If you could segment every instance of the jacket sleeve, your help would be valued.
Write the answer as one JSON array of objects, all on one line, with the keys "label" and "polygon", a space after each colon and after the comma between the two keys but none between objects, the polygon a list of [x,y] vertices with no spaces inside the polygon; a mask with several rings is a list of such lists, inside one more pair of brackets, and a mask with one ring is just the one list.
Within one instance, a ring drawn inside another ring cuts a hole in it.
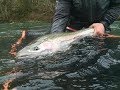
[{"label": "jacket sleeve", "polygon": [[106,13],[103,19],[103,21],[101,21],[101,24],[102,22],[105,27],[106,28],[116,20],[118,19],[119,16],[120,18],[120,0],[110,0],[110,7],[108,11]]},{"label": "jacket sleeve", "polygon": [[56,3],[55,14],[53,20],[52,28],[51,29],[51,33],[62,32],[64,31],[68,22],[69,17],[70,15],[71,1],[69,0],[57,0]]}]

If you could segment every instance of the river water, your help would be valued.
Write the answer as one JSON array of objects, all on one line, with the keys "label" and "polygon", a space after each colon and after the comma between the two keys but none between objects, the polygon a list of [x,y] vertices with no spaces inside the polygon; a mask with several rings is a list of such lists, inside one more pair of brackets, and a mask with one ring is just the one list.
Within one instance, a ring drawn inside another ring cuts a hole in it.
[{"label": "river water", "polygon": [[[0,89],[3,90],[120,90],[120,42],[120,38],[112,38],[102,39],[96,38],[92,39],[90,38],[86,38],[82,40],[78,43],[74,45],[67,51],[63,53],[59,53],[53,56],[54,57],[49,57],[43,60],[22,60],[20,61],[16,59],[12,55],[8,54],[11,49],[11,45],[15,43],[20,36],[22,30],[20,29],[27,29],[35,36],[29,36],[24,40],[22,44],[18,49],[19,50],[25,46],[33,40],[39,36],[39,37],[49,33],[50,28],[50,24],[46,23],[36,22],[25,22],[23,23],[10,23],[0,24]],[[100,73],[83,77],[80,77],[88,70],[89,66],[90,68],[95,67],[98,62],[104,66],[105,66],[106,70],[102,73]],[[115,35],[120,35],[120,22],[116,21],[112,26],[111,24],[111,29],[112,29],[111,33]],[[80,72],[81,76],[77,76],[76,72]]]}]

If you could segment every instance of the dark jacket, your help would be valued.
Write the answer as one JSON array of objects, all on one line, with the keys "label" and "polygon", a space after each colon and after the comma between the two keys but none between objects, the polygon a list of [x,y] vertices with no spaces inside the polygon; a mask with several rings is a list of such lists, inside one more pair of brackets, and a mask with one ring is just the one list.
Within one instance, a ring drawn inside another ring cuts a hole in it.
[{"label": "dark jacket", "polygon": [[106,28],[111,24],[119,17],[120,13],[120,0],[57,0],[56,3],[56,11],[54,17],[52,26],[51,31],[51,33],[58,32],[62,32],[66,30],[66,26],[69,26],[75,29],[81,29],[83,27],[87,27],[93,23],[100,23],[100,22],[104,24],[105,28]]}]

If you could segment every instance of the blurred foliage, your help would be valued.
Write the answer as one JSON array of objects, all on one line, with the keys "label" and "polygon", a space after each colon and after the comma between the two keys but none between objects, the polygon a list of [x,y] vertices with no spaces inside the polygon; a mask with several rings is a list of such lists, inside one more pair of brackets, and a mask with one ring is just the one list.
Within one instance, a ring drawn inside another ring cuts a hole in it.
[{"label": "blurred foliage", "polygon": [[[56,0],[0,0],[0,22],[7,22],[22,21],[42,21],[40,20],[45,21],[51,21],[53,16],[55,3]],[[119,19],[120,21],[120,18]]]},{"label": "blurred foliage", "polygon": [[0,21],[3,22],[3,21],[8,22],[19,21],[34,20],[47,20],[47,21],[51,20],[53,15],[54,11],[55,0],[0,0]]}]

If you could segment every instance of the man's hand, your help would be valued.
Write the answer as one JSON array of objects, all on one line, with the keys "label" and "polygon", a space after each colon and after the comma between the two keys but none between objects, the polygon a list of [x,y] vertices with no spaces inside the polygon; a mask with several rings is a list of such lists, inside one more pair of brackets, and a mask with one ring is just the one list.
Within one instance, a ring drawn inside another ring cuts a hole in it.
[{"label": "man's hand", "polygon": [[101,23],[93,23],[90,27],[90,28],[94,28],[95,29],[95,33],[99,36],[101,37],[102,36],[105,34],[105,28],[103,24]]}]

